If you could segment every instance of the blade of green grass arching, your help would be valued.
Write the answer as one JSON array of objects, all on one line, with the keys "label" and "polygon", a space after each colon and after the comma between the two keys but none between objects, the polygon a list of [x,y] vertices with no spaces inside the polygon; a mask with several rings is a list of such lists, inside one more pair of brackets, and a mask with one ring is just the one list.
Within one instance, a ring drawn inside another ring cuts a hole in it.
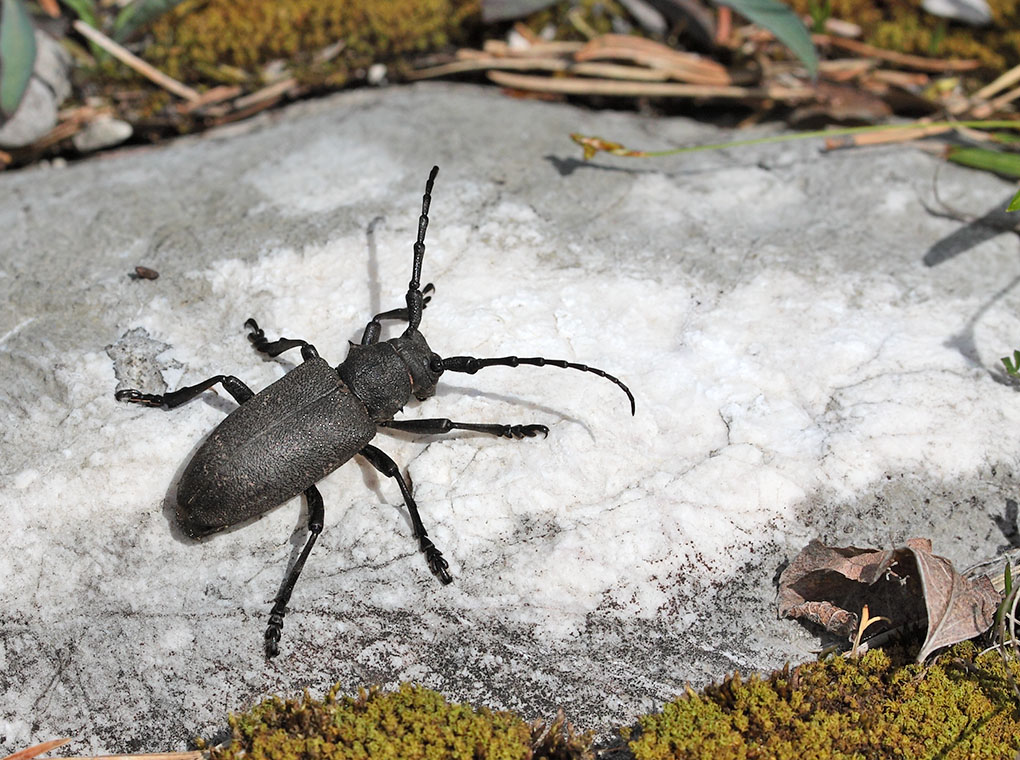
[{"label": "blade of green grass arching", "polygon": [[[96,7],[94,0],[61,0],[62,3],[69,8],[77,15],[79,19],[93,28],[100,29],[102,25],[98,18]],[[93,41],[87,40],[88,46],[92,55],[96,61],[104,61],[109,58],[109,54],[102,48]]]},{"label": "blade of green grass arching", "polygon": [[717,0],[718,3],[730,7],[754,23],[768,30],[803,62],[812,77],[816,75],[818,64],[818,58],[809,33],[800,18],[792,9],[776,0]]},{"label": "blade of green grass arching", "polygon": [[27,11],[21,0],[0,0],[0,113],[7,117],[13,114],[20,103],[32,73],[36,55],[36,45],[33,27]]},{"label": "blade of green grass arching", "polygon": [[122,42],[129,38],[137,31],[182,2],[182,0],[135,0],[121,10],[114,22],[112,37],[118,42]]},{"label": "blade of green grass arching", "polygon": [[992,172],[1010,178],[1020,178],[1020,154],[1000,152],[983,148],[969,147],[951,147],[948,151],[946,156],[948,160],[969,167]]},{"label": "blade of green grass arching", "polygon": [[95,28],[101,28],[97,20],[95,4],[92,0],[60,0],[69,8],[84,22]]}]

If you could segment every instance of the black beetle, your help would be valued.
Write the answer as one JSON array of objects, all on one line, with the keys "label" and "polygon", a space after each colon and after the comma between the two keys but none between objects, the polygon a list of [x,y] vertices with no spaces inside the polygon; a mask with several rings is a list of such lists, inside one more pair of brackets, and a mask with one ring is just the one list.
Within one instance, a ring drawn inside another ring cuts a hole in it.
[{"label": "black beetle", "polygon": [[[276,656],[287,603],[324,522],[324,503],[315,483],[358,454],[376,469],[397,482],[410,515],[413,531],[432,571],[444,585],[452,581],[446,560],[428,537],[409,487],[392,458],[370,443],[380,427],[421,434],[442,434],[458,429],[517,439],[549,433],[542,424],[519,425],[458,423],[445,418],[393,420],[412,396],[422,402],[434,395],[439,377],[446,371],[472,374],[488,366],[547,365],[593,373],[612,381],[626,393],[634,414],[635,398],[624,383],[599,369],[576,363],[540,357],[477,358],[463,355],[444,359],[431,350],[418,328],[433,287],[419,288],[431,194],[439,168],[434,166],[426,183],[405,307],[376,314],[365,328],[360,345],[351,344],[347,359],[334,370],[306,340],[283,338],[270,342],[253,318],[245,323],[255,350],[274,357],[294,347],[301,350],[303,363],[257,394],[234,376],[220,375],[160,396],[131,389],[117,390],[117,400],[173,409],[219,383],[239,404],[204,441],[186,467],[178,484],[176,516],[183,531],[192,538],[203,537],[263,514],[303,492],[308,504],[308,539],[274,601],[265,635],[266,656]],[[382,320],[407,321],[408,327],[400,336],[380,343]]]}]

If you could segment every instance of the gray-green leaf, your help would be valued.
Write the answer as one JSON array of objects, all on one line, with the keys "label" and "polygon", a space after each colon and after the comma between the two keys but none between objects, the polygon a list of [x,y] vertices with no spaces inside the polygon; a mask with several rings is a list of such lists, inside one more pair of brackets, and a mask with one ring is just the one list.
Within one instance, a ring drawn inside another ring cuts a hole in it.
[{"label": "gray-green leaf", "polygon": [[134,33],[179,4],[183,0],[135,0],[121,10],[114,22],[112,37],[116,40],[122,42],[131,37]]},{"label": "gray-green leaf", "polygon": [[33,27],[27,11],[21,0],[0,0],[0,113],[6,117],[11,116],[19,105],[32,73],[36,55],[36,45]]},{"label": "gray-green leaf", "polygon": [[776,0],[716,0],[720,4],[729,6],[752,22],[771,32],[803,62],[812,77],[817,73],[818,58],[808,31],[801,20],[794,11]]}]

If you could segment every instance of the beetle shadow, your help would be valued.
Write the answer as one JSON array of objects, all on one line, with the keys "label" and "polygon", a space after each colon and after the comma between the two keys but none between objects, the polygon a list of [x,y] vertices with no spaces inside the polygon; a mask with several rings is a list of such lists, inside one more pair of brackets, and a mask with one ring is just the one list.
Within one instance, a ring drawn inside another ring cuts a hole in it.
[{"label": "beetle shadow", "polygon": [[385,222],[385,216],[376,216],[369,223],[366,230],[367,258],[367,272],[370,314],[377,314],[381,312],[381,284],[379,280],[379,274],[377,244],[375,233],[377,227]]}]

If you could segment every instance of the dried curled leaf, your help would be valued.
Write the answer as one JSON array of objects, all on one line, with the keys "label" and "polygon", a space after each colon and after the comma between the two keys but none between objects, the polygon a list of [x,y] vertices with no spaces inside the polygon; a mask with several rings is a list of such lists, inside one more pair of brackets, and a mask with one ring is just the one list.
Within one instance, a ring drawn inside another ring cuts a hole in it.
[{"label": "dried curled leaf", "polygon": [[926,539],[909,539],[905,546],[892,550],[863,549],[855,547],[829,547],[816,540],[812,540],[781,575],[778,602],[780,617],[803,617],[835,633],[853,638],[859,623],[858,612],[868,605],[874,617],[886,617],[890,622],[886,628],[897,628],[927,622],[927,637],[918,655],[918,661],[922,661],[935,650],[977,636],[991,626],[1000,597],[986,577],[972,581],[959,574],[947,559],[932,554],[931,542]]}]

